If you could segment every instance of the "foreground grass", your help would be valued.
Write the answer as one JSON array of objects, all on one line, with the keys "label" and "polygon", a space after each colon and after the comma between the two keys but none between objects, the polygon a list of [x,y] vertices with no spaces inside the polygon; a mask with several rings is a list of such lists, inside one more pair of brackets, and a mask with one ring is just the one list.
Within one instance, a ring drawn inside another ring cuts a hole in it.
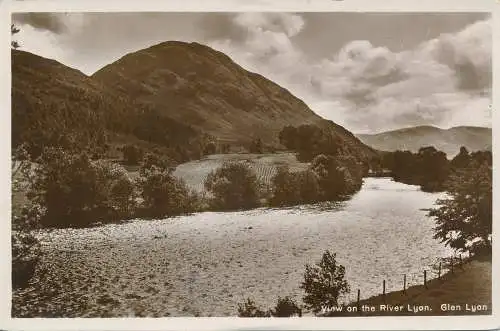
[{"label": "foreground grass", "polygon": [[[355,312],[331,312],[327,316],[392,316],[417,315],[432,315],[436,316],[453,315],[480,315],[491,314],[492,298],[491,257],[487,259],[475,259],[464,264],[463,268],[457,267],[454,273],[449,272],[439,279],[434,279],[428,282],[427,289],[422,285],[414,286],[407,289],[405,294],[402,290],[388,293],[384,296],[380,295],[369,298],[365,300],[361,300],[359,305],[362,309]],[[355,302],[349,306],[356,306]]]}]

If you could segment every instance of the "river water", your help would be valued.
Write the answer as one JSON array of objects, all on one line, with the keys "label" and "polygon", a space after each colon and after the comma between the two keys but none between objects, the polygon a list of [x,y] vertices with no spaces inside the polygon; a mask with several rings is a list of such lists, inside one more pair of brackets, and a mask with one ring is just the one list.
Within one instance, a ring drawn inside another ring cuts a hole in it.
[{"label": "river water", "polygon": [[[56,283],[71,283],[57,300],[64,307],[66,301],[82,294],[74,292],[74,288],[85,289],[84,295],[93,298],[105,295],[112,303],[108,308],[108,314],[113,316],[136,315],[139,308],[153,316],[224,316],[237,314],[237,303],[249,297],[266,309],[274,304],[278,296],[290,295],[300,300],[303,294],[299,286],[303,278],[304,265],[318,261],[326,249],[336,253],[338,261],[346,267],[346,277],[352,291],[344,300],[353,301],[359,288],[363,298],[381,294],[383,280],[387,280],[387,291],[400,290],[403,284],[403,274],[407,274],[409,286],[422,282],[424,268],[432,276],[431,266],[440,257],[448,256],[452,253],[432,237],[434,221],[426,216],[425,208],[430,208],[441,194],[423,193],[417,187],[394,182],[388,178],[365,178],[363,188],[348,201],[335,204],[324,204],[281,209],[258,209],[249,211],[224,213],[208,212],[156,221],[135,221],[87,229],[71,229],[57,230],[41,234],[46,252],[45,262],[60,270],[69,280],[55,280]],[[99,316],[104,300],[80,314],[84,316]],[[62,277],[54,271],[52,278]]]}]

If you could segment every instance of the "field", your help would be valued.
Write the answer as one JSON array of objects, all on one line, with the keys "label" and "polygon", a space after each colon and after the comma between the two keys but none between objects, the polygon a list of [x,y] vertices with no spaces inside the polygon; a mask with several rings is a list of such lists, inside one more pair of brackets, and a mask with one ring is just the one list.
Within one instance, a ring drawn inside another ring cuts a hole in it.
[{"label": "field", "polygon": [[280,166],[287,165],[291,171],[299,171],[307,169],[309,164],[299,162],[293,153],[280,153],[276,154],[228,154],[210,155],[203,159],[189,162],[180,165],[175,169],[174,174],[177,177],[183,179],[190,188],[199,192],[204,192],[204,182],[210,172],[222,166],[224,162],[232,161],[245,162],[255,172],[259,180],[266,184],[270,184],[273,176],[276,174],[277,170]]}]

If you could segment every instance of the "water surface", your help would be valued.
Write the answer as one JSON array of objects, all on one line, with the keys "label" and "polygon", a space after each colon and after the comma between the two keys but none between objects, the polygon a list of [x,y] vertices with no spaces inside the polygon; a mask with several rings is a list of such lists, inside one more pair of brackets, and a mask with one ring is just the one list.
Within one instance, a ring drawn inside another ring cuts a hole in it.
[{"label": "water surface", "polygon": [[439,258],[451,254],[444,246],[432,238],[434,221],[426,216],[425,208],[430,208],[440,195],[422,192],[417,187],[394,182],[387,178],[366,178],[361,190],[347,202],[280,209],[258,209],[249,211],[224,213],[209,212],[157,221],[134,221],[129,223],[88,229],[67,229],[41,233],[46,251],[45,262],[53,266],[51,280],[54,284],[62,284],[52,300],[57,300],[57,309],[63,309],[83,293],[92,303],[79,314],[86,316],[102,316],[103,311],[112,316],[137,315],[166,316],[215,316],[236,315],[238,303],[249,297],[267,309],[274,304],[278,296],[292,295],[299,300],[303,294],[299,286],[303,278],[304,264],[317,262],[326,249],[335,252],[340,263],[346,267],[346,277],[353,292],[345,300],[353,300],[359,287],[362,298],[382,293],[382,280],[387,280],[387,291],[402,289],[403,274],[407,274],[409,285],[422,281],[423,272]]}]

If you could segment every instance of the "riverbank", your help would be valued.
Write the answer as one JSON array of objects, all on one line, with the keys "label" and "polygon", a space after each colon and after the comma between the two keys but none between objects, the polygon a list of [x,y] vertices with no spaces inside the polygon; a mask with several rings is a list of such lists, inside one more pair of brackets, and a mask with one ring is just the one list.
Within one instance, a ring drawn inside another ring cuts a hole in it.
[{"label": "riverbank", "polygon": [[[384,296],[380,295],[359,301],[360,312],[341,312],[329,313],[328,316],[397,316],[420,315],[435,316],[458,315],[482,315],[491,314],[492,296],[492,283],[491,272],[492,262],[491,258],[481,260],[475,259],[463,264],[463,268],[456,267],[453,273],[449,271],[439,279],[430,280],[427,284],[427,288],[423,285],[413,286],[407,289],[405,294],[402,290],[388,293]],[[356,306],[356,302],[348,306]]]}]

